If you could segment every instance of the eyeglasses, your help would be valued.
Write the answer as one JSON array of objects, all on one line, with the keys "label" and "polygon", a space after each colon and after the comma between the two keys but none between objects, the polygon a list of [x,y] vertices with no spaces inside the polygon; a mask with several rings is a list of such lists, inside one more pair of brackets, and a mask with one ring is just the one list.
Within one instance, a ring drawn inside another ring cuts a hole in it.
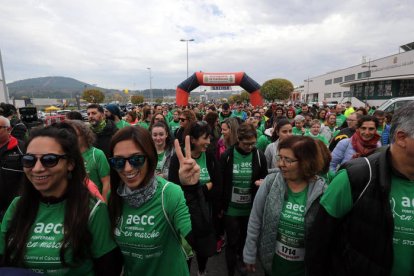
[{"label": "eyeglasses", "polygon": [[187,120],[186,118],[179,118],[180,121],[183,122]]},{"label": "eyeglasses", "polygon": [[279,162],[283,162],[285,165],[290,166],[292,163],[297,162],[298,162],[297,158],[296,160],[291,159],[287,157],[282,157],[284,156],[277,155],[276,157],[276,161]]},{"label": "eyeglasses", "polygon": [[112,167],[116,170],[123,170],[127,161],[134,169],[138,169],[142,167],[144,164],[146,160],[146,155],[136,154],[129,157],[115,157],[109,158],[109,162]]},{"label": "eyeglasses", "polygon": [[36,157],[35,155],[31,154],[27,154],[23,155],[21,160],[23,167],[28,168],[33,168],[36,164],[38,159],[39,159],[43,167],[47,168],[51,168],[57,165],[60,159],[65,159],[67,155],[61,155],[49,153],[50,154],[45,154],[40,157]]}]

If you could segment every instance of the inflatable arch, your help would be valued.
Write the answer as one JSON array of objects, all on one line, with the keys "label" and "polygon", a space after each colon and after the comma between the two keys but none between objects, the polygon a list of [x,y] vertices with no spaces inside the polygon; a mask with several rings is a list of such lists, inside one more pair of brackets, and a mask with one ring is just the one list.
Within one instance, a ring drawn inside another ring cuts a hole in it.
[{"label": "inflatable arch", "polygon": [[177,105],[182,106],[188,106],[188,99],[190,92],[199,86],[233,86],[238,85],[247,91],[250,95],[250,101],[253,106],[258,106],[263,104],[263,100],[260,91],[260,85],[243,72],[227,73],[213,73],[197,72],[177,86],[176,93],[176,101]]}]

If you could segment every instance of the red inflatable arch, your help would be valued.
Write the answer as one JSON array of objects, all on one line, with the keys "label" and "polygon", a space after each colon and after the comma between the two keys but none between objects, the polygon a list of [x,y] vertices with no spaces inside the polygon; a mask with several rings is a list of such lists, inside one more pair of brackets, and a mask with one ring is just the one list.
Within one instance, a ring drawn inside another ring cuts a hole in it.
[{"label": "red inflatable arch", "polygon": [[255,81],[248,76],[244,72],[226,73],[213,73],[197,72],[177,86],[176,93],[176,101],[177,105],[182,106],[188,106],[188,99],[190,92],[196,88],[201,85],[206,86],[233,86],[238,85],[247,91],[250,95],[250,101],[253,106],[258,106],[263,104],[263,100],[260,91],[260,85]]}]

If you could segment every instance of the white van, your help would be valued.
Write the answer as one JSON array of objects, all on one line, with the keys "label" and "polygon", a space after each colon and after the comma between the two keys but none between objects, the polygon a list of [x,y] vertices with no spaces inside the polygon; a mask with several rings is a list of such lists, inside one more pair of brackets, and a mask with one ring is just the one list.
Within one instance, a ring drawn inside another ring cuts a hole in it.
[{"label": "white van", "polygon": [[414,101],[414,96],[410,96],[412,97],[405,97],[393,98],[388,100],[381,105],[381,106],[377,109],[382,110],[388,113],[393,113],[405,105]]}]

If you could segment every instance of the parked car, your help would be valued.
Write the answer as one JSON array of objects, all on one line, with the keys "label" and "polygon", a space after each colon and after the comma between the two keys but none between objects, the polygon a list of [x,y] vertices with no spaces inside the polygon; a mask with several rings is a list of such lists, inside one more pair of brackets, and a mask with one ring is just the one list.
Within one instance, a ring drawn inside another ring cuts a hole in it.
[{"label": "parked car", "polygon": [[381,105],[381,106],[377,109],[382,110],[388,113],[393,113],[397,110],[401,108],[407,104],[413,102],[414,100],[414,96],[410,96],[412,97],[405,97],[393,98],[388,100]]}]

